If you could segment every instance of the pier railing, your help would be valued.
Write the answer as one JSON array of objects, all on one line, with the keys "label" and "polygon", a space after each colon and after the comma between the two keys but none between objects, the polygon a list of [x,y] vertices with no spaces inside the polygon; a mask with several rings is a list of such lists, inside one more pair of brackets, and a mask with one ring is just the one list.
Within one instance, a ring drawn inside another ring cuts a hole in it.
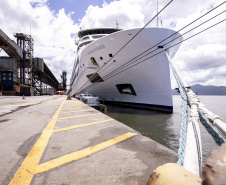
[{"label": "pier railing", "polygon": [[[204,125],[208,132],[213,138],[218,145],[220,145],[226,141],[226,125],[218,115],[216,115],[207,109],[204,104],[202,104],[197,96],[183,80],[174,66],[170,58],[166,52],[166,54],[168,59],[173,73],[177,82],[182,99],[182,117],[180,135],[178,155],[178,160],[177,164],[183,167],[187,170],[196,175],[200,177],[202,172],[202,148],[200,132],[199,123],[200,121]],[[190,115],[188,115],[188,107],[190,107]]]}]

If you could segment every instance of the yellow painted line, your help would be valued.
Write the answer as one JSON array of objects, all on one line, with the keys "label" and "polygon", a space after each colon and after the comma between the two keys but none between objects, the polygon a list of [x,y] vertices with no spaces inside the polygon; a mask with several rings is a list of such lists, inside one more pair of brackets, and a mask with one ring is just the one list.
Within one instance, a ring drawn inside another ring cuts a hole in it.
[{"label": "yellow painted line", "polygon": [[[80,105],[82,103],[76,103],[72,102],[69,104],[65,104],[65,106],[70,106],[68,105],[72,106],[75,106],[75,104]],[[84,104],[83,103],[83,105],[84,105]]]},{"label": "yellow painted line", "polygon": [[91,108],[88,106],[83,106],[85,105],[81,106],[75,106],[71,108],[63,108],[63,110],[68,109],[75,109],[83,107],[84,108]]},{"label": "yellow painted line", "polygon": [[112,139],[101,143],[87,148],[79,151],[68,154],[63,156],[46,162],[39,165],[38,166],[35,172],[35,174],[42,173],[55,168],[59,166],[63,165],[72,161],[78,160],[88,156],[106,148],[116,144],[129,138],[138,134],[129,132],[125,134]]},{"label": "yellow painted line", "polygon": [[73,118],[82,117],[90,116],[102,114],[103,113],[99,113],[95,114],[81,115],[77,116],[69,117],[58,118],[58,120],[69,119]]},{"label": "yellow painted line", "polygon": [[65,112],[61,112],[61,114],[66,113],[79,112],[83,112],[93,110],[95,109],[87,109],[85,110],[75,111]]},{"label": "yellow painted line", "polygon": [[84,106],[84,108],[81,106],[75,106],[77,107],[73,106],[69,106],[71,107],[63,107],[63,110],[74,109],[79,109],[79,111],[82,107],[82,109],[87,108],[91,108],[88,106]]},{"label": "yellow painted line", "polygon": [[20,185],[29,185],[31,182],[35,171],[46,147],[51,136],[61,110],[65,101],[65,99],[64,99],[60,106],[50,121],[47,125],[39,138],[31,150],[26,157],[17,171],[11,180],[9,184],[10,185],[15,185],[13,184]]},{"label": "yellow painted line", "polygon": [[70,105],[68,104],[72,105],[79,104],[84,104],[84,103],[79,101],[77,102],[73,101],[67,104],[64,105]]},{"label": "yellow painted line", "polygon": [[63,109],[70,109],[68,108],[72,109],[75,107],[72,105],[70,106],[64,106]]},{"label": "yellow painted line", "polygon": [[114,120],[115,119],[110,119],[106,120],[95,122],[85,124],[72,126],[64,128],[58,129],[53,131],[54,133],[58,132],[65,131],[69,130],[83,127],[92,125],[100,123],[103,123]]}]

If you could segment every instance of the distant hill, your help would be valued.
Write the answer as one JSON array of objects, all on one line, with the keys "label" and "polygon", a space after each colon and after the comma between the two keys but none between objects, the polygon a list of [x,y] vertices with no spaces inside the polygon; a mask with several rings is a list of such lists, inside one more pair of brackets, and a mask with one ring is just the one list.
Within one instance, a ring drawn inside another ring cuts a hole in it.
[{"label": "distant hill", "polygon": [[[197,95],[226,95],[226,87],[224,86],[205,86],[198,84],[194,85],[190,88],[195,92],[197,92]],[[175,95],[179,95],[179,94],[176,90],[172,90],[172,94]]]}]

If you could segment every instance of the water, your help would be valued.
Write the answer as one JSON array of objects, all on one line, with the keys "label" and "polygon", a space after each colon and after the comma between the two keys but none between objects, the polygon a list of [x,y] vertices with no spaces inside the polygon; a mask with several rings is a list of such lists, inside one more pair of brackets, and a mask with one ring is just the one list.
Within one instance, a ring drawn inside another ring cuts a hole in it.
[{"label": "water", "polygon": [[[174,113],[172,114],[164,113],[153,111],[141,109],[127,107],[115,106],[108,105],[107,107],[109,116],[125,124],[141,133],[143,135],[148,137],[169,148],[177,152],[179,147],[179,139],[181,116],[181,97],[177,95],[173,96]],[[206,108],[207,108],[215,114],[219,115],[226,123],[226,96],[199,96],[200,101],[205,104]],[[204,127],[200,123],[201,140],[202,144],[203,160],[203,165],[206,158],[212,150],[218,147],[218,146],[213,139],[208,133]]]}]

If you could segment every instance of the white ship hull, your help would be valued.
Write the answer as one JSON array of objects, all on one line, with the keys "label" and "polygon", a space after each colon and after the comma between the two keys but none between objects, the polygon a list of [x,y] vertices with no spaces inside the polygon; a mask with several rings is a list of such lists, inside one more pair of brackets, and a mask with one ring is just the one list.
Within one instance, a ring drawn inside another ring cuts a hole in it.
[{"label": "white ship hull", "polygon": [[[128,42],[140,29],[127,30],[116,32],[101,38],[80,49],[78,53],[78,66],[75,65],[71,81],[70,95],[74,95],[78,93],[87,92],[97,95],[101,99],[106,102],[109,102],[147,108],[157,110],[171,112],[173,111],[169,63],[165,53],[166,51],[172,59],[178,49],[180,44],[173,47],[170,47],[181,41],[181,37],[166,45],[163,45],[181,35],[172,30],[161,28],[146,28],[135,37],[135,38]],[[98,67],[91,64],[89,60],[93,57],[98,65]],[[147,52],[155,51],[145,56],[142,53],[152,47],[154,47]],[[176,34],[161,43],[160,42],[175,33]],[[128,43],[122,50],[121,48],[127,43]]]}]

